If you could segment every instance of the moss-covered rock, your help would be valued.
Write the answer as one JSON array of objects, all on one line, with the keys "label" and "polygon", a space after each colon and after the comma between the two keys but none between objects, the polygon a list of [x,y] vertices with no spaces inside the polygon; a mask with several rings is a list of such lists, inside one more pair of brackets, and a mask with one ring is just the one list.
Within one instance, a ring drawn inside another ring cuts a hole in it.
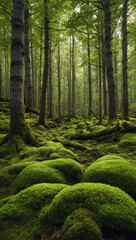
[{"label": "moss-covered rock", "polygon": [[120,159],[119,161],[117,158],[113,158],[114,160],[104,160],[103,161],[102,158],[99,160],[98,160],[88,167],[83,177],[83,182],[93,182],[98,183],[96,182],[104,183],[121,188],[123,190],[135,199],[136,199],[136,167],[131,163],[126,160]]},{"label": "moss-covered rock", "polygon": [[41,163],[42,164],[39,163],[35,164],[34,164],[27,167],[23,170],[21,172],[17,177],[15,181],[15,188],[19,191],[23,189],[38,183],[63,183],[67,182],[65,180],[64,174],[60,171],[54,168],[53,168],[46,166],[45,166]]},{"label": "moss-covered rock", "polygon": [[67,217],[62,228],[62,239],[77,240],[81,239],[84,240],[103,240],[101,231],[99,227],[93,219],[90,211],[86,209],[77,209],[71,214]]},{"label": "moss-covered rock", "polygon": [[123,135],[120,140],[119,145],[120,146],[126,148],[128,146],[136,146],[136,134],[132,133],[127,133]]},{"label": "moss-covered rock", "polygon": [[7,235],[9,240],[18,239],[33,239],[33,233],[38,230],[37,229],[39,220],[38,219],[38,215],[42,207],[49,204],[57,193],[67,186],[63,184],[50,184],[44,183],[42,184],[38,184],[30,187],[13,196],[9,199],[8,199],[4,201],[9,201],[1,207],[0,210],[0,220],[1,224],[0,225],[1,239],[7,239]]},{"label": "moss-covered rock", "polygon": [[102,229],[107,228],[105,229],[110,229],[121,232],[126,233],[134,234],[136,237],[136,204],[134,200],[127,194],[118,188],[109,185],[98,183],[80,183],[73,186],[68,187],[64,189],[59,193],[55,197],[49,207],[43,210],[40,216],[41,222],[43,224],[53,225],[58,227],[62,226],[67,217],[74,211],[79,208],[84,208],[90,210],[92,213],[92,217],[100,227]]},{"label": "moss-covered rock", "polygon": [[125,159],[115,154],[109,154],[107,155],[106,155],[102,157],[97,159],[95,162],[96,163],[103,161],[109,160],[107,161],[114,160],[125,160]]},{"label": "moss-covered rock", "polygon": [[71,183],[69,184],[80,182],[83,174],[83,170],[82,165],[71,159],[57,159],[55,160],[49,160],[38,163],[35,163],[28,166],[23,170],[20,173],[17,177],[15,181],[15,187],[18,191],[37,183],[47,182],[52,183]]}]

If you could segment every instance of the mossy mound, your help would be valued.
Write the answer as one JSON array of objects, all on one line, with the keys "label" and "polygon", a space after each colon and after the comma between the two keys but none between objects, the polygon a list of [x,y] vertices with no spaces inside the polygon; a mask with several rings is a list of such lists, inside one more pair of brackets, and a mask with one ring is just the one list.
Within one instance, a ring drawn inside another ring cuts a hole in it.
[{"label": "mossy mound", "polygon": [[125,159],[115,154],[110,154],[106,155],[102,157],[97,159],[95,162],[96,163],[103,161],[107,161],[108,159],[108,161],[113,160],[125,160]]},{"label": "mossy mound", "polygon": [[33,161],[34,160],[42,161],[54,158],[52,156],[52,154],[56,153],[59,158],[61,157],[70,158],[77,160],[77,155],[72,152],[72,151],[67,149],[60,143],[49,141],[47,141],[42,143],[43,146],[41,147],[30,147],[26,146],[19,154],[19,155],[21,159],[25,159],[26,161],[30,160],[31,162],[33,157]]},{"label": "mossy mound", "polygon": [[134,200],[127,194],[118,188],[109,185],[98,183],[80,183],[73,186],[68,187],[64,189],[59,193],[55,197],[48,208],[44,208],[40,216],[41,223],[46,225],[47,224],[52,226],[53,224],[58,227],[62,226],[67,217],[74,211],[79,208],[84,208],[90,210],[92,213],[92,217],[100,227],[103,231],[104,228],[109,229],[123,233],[127,233],[136,235],[136,204]]},{"label": "mossy mound", "polygon": [[57,159],[55,160],[48,160],[43,162],[37,163],[30,165],[21,171],[20,173],[17,177],[15,181],[15,187],[18,191],[37,183],[45,182],[52,183],[65,183],[67,182],[71,184],[74,183],[80,182],[83,174],[83,170],[81,165],[75,161],[71,159]]},{"label": "mossy mound", "polygon": [[19,191],[23,189],[38,183],[66,183],[65,178],[62,172],[54,168],[53,168],[46,166],[45,166],[41,163],[42,164],[39,163],[35,164],[34,164],[27,167],[18,175],[15,181],[15,187],[17,191]]},{"label": "mossy mound", "polygon": [[81,239],[84,240],[103,240],[101,231],[99,227],[96,223],[92,218],[91,213],[89,210],[85,209],[78,209],[76,210],[66,218],[65,222],[62,228],[62,239],[77,240]]},{"label": "mossy mound", "polygon": [[136,145],[136,134],[132,133],[127,133],[121,137],[119,144],[119,146],[126,148],[127,146],[131,146],[135,147]]},{"label": "mossy mound", "polygon": [[57,193],[67,186],[68,185],[60,184],[50,184],[45,183],[41,184],[38,184],[30,187],[22,191],[14,196],[10,198],[8,202],[0,208],[0,220],[1,224],[0,225],[1,239],[7,239],[11,240],[16,239],[33,239],[32,235],[34,231],[37,231],[38,219],[38,215],[42,207],[49,204]]},{"label": "mossy mound", "polygon": [[98,183],[96,182],[105,183],[114,186],[118,187],[123,190],[135,199],[136,199],[136,167],[131,163],[126,160],[117,160],[117,158],[115,162],[115,160],[103,160],[94,162],[86,171],[83,177],[83,182],[91,182]]}]

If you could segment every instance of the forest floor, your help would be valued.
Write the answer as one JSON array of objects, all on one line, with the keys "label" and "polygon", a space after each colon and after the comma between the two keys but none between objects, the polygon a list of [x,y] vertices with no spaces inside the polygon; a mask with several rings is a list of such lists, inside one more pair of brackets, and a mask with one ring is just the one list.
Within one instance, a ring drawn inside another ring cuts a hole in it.
[{"label": "forest floor", "polygon": [[[69,123],[65,117],[60,124],[55,119],[48,119],[46,124],[50,127],[45,129],[42,125],[37,125],[38,119],[38,114],[28,112],[25,115],[27,123],[31,128],[37,140],[37,145],[33,146],[20,143],[20,147],[10,142],[0,146],[0,204],[1,240],[34,240],[55,239],[74,240],[79,239],[98,240],[102,239],[111,240],[129,240],[136,239],[136,132],[136,118],[130,116],[129,121],[123,121],[119,119],[111,124],[107,123],[107,118],[100,123],[94,118],[84,120],[82,117],[72,118]],[[0,143],[9,132],[10,110],[8,101],[0,101]],[[71,227],[74,226],[74,231]]]}]

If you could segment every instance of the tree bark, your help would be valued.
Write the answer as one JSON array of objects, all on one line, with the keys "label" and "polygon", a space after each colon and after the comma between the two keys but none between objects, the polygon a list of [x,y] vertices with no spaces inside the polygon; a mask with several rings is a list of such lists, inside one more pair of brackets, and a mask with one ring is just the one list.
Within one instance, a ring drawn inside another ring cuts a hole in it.
[{"label": "tree bark", "polygon": [[70,59],[69,63],[68,78],[68,119],[70,122],[71,114],[71,36],[70,38]]},{"label": "tree bark", "polygon": [[72,38],[72,112],[73,118],[75,115],[75,40],[73,36]]},{"label": "tree bark", "polygon": [[102,83],[101,78],[101,38],[100,34],[101,36],[100,31],[100,25],[99,16],[99,12],[98,14],[98,43],[99,57],[99,118],[101,123],[102,119],[102,93],[101,88],[102,90],[102,85],[101,81]]},{"label": "tree bark", "polygon": [[106,54],[107,72],[108,87],[109,97],[109,120],[112,120],[117,118],[116,103],[115,85],[113,73],[112,53],[111,44],[111,19],[110,4],[110,0],[104,0],[104,7],[105,25],[105,46]]},{"label": "tree bark", "polygon": [[115,58],[114,56],[115,66],[115,76],[116,90],[116,98],[117,110],[117,114],[118,112],[118,82],[117,73],[118,69],[117,66],[118,68],[117,63],[117,55],[115,51]]},{"label": "tree bark", "polygon": [[44,0],[45,8],[45,18],[44,22],[45,36],[45,44],[44,61],[44,69],[43,76],[42,91],[41,104],[40,108],[39,121],[40,124],[45,125],[45,109],[46,103],[45,105],[46,96],[47,86],[48,78],[49,62],[49,27],[48,12],[48,8],[47,3],[48,5],[48,0]]},{"label": "tree bark", "polygon": [[52,54],[51,50],[52,52],[51,40],[50,38],[50,42],[49,55],[49,118],[52,118],[52,96],[53,92],[52,85]]},{"label": "tree bark", "polygon": [[24,0],[13,0],[13,7],[12,28],[12,34],[11,55],[11,66],[10,87],[10,104],[11,108],[10,119],[10,135],[18,134],[24,138],[25,136],[25,126],[26,128],[24,113],[24,107],[23,86],[23,60],[24,40]]},{"label": "tree bark", "polygon": [[124,0],[123,9],[123,16],[122,29],[123,33],[122,48],[122,60],[123,76],[123,117],[124,119],[128,119],[129,110],[128,109],[128,81],[127,64],[127,44],[128,46],[127,41],[127,12],[128,4],[128,0]]},{"label": "tree bark", "polygon": [[61,86],[60,71],[60,44],[58,40],[58,64],[57,62],[58,66],[57,65],[58,69],[58,108],[59,122],[61,121]]},{"label": "tree bark", "polygon": [[88,54],[88,76],[89,90],[89,105],[88,116],[92,116],[91,115],[92,111],[91,113],[92,105],[92,90],[91,75],[91,71],[90,56],[90,38],[88,33],[87,49],[88,51],[87,50]]},{"label": "tree bark", "polygon": [[32,88],[30,72],[30,65],[29,48],[29,22],[28,24],[29,16],[29,9],[28,4],[29,6],[29,1],[27,0],[25,0],[26,5],[25,8],[25,92],[26,90],[25,97],[26,95],[25,99],[25,103],[29,105],[31,108],[32,106]]}]

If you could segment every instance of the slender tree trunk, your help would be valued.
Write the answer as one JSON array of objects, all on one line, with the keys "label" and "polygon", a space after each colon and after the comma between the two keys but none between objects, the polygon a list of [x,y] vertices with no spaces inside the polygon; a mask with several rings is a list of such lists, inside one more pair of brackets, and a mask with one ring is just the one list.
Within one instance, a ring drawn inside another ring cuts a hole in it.
[{"label": "slender tree trunk", "polygon": [[32,106],[32,87],[31,82],[30,69],[30,65],[29,48],[29,22],[28,24],[29,16],[29,9],[28,4],[29,6],[29,1],[27,0],[25,0],[26,5],[25,8],[25,86],[26,84],[25,89],[26,91],[25,96],[26,96],[25,100],[26,104],[28,104],[31,108]]},{"label": "slender tree trunk", "polygon": [[84,111],[83,109],[84,113],[84,117],[86,117],[86,83],[85,79],[86,81],[85,72],[85,68],[83,69],[84,83]]},{"label": "slender tree trunk", "polygon": [[128,0],[124,0],[123,9],[123,16],[122,29],[123,33],[122,48],[122,59],[123,75],[123,117],[124,119],[128,119],[129,110],[128,107],[128,81],[127,64],[127,12],[128,4]]},{"label": "slender tree trunk", "polygon": [[73,36],[72,38],[72,112],[73,118],[75,115],[75,40]]},{"label": "slender tree trunk", "polygon": [[68,119],[70,122],[71,114],[71,36],[70,38],[70,65],[69,63],[70,67],[69,65],[68,76]]},{"label": "slender tree trunk", "polygon": [[43,76],[42,91],[41,104],[39,118],[39,123],[42,123],[40,124],[45,125],[45,109],[46,103],[45,105],[46,96],[47,86],[48,78],[49,62],[49,28],[48,11],[48,5],[47,7],[48,0],[44,0],[45,8],[45,18],[44,22],[45,34],[45,44],[44,61],[44,69]]},{"label": "slender tree trunk", "polygon": [[58,40],[58,64],[57,62],[58,66],[58,109],[59,119],[59,123],[61,120],[61,86],[60,71],[60,44]]},{"label": "slender tree trunk", "polygon": [[25,129],[26,127],[24,113],[24,107],[23,86],[23,60],[24,40],[24,0],[13,0],[13,7],[12,28],[12,34],[11,55],[11,67],[10,88],[10,104],[11,108],[10,119],[10,134],[11,136],[15,134],[17,134],[25,138]]},{"label": "slender tree trunk", "polygon": [[90,38],[88,33],[88,43],[87,41],[88,45],[88,50],[87,48],[88,52],[87,50],[88,54],[88,76],[89,90],[89,107],[88,116],[91,116],[92,104],[92,90],[91,75],[91,71],[90,56]]},{"label": "slender tree trunk", "polygon": [[38,99],[38,108],[40,108],[41,98],[41,88],[42,74],[42,53],[43,43],[42,45],[43,39],[43,29],[41,29],[41,34],[40,38],[41,36],[40,41],[40,61],[39,76],[39,90],[38,94],[39,98]]},{"label": "slender tree trunk", "polygon": [[51,50],[52,52],[51,40],[50,38],[50,42],[49,55],[49,118],[52,118],[52,95],[53,91],[52,86],[52,54]]},{"label": "slender tree trunk", "polygon": [[117,56],[115,51],[115,58],[114,56],[115,66],[115,77],[116,91],[116,98],[117,110],[117,114],[118,112],[118,84],[117,71]]},{"label": "slender tree trunk", "polygon": [[99,57],[99,118],[101,122],[102,120],[102,94],[101,87],[102,89],[101,84],[102,86],[101,79],[101,43],[100,28],[99,13],[98,14],[98,43]]},{"label": "slender tree trunk", "polygon": [[105,46],[106,54],[107,72],[108,87],[109,95],[109,120],[112,120],[117,118],[116,103],[115,85],[113,73],[112,53],[111,44],[111,19],[110,4],[110,0],[104,0],[104,6],[105,24]]},{"label": "slender tree trunk", "polygon": [[[32,103],[34,107],[35,98],[34,91],[34,86],[35,88],[34,83],[34,63],[33,50],[33,43],[31,39],[31,62],[32,76]],[[31,34],[32,36],[32,31],[30,28]]]},{"label": "slender tree trunk", "polygon": [[1,59],[0,62],[0,96],[2,96],[2,72]]},{"label": "slender tree trunk", "polygon": [[103,26],[102,28],[102,62],[103,76],[103,104],[104,112],[104,116],[107,116],[107,97],[106,82],[106,65],[105,50],[105,43],[104,39]]}]

